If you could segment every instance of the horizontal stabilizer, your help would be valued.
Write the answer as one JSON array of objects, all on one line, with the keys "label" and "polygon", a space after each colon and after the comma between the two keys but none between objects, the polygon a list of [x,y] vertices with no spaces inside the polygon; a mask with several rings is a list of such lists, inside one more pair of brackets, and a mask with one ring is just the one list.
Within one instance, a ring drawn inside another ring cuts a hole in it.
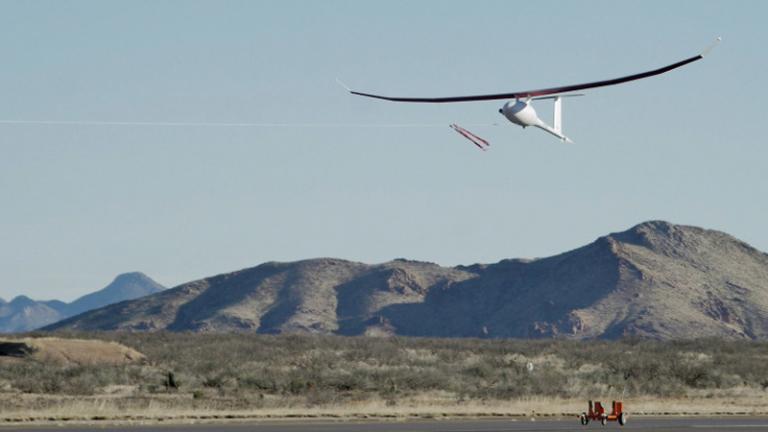
[{"label": "horizontal stabilizer", "polygon": [[532,100],[543,100],[560,98],[571,97],[576,97],[585,96],[585,94],[562,94],[564,95],[545,96],[532,98]]}]

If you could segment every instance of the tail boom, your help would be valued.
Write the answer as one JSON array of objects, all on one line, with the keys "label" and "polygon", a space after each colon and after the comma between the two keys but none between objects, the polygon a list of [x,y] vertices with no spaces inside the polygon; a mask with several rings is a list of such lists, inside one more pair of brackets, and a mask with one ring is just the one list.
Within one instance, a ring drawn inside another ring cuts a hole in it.
[{"label": "tail boom", "polygon": [[573,143],[573,141],[562,133],[562,132],[557,130],[553,127],[546,124],[542,122],[542,123],[535,126],[555,136],[564,142],[569,143]]}]

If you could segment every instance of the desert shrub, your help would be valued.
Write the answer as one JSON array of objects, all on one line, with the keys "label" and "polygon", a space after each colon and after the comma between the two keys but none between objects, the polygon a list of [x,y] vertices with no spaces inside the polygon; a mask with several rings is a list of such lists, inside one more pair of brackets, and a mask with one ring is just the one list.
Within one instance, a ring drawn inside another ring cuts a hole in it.
[{"label": "desert shrub", "polygon": [[245,371],[242,376],[238,380],[238,386],[243,389],[265,391],[274,393],[278,391],[278,386],[275,374],[268,370],[264,369],[255,373],[252,371]]},{"label": "desert shrub", "polygon": [[321,389],[313,388],[307,392],[306,397],[306,406],[310,408],[314,406],[320,406],[329,404],[337,402],[339,399],[339,394],[333,390],[327,389]]},{"label": "desert shrub", "polygon": [[[147,393],[166,391],[169,370],[187,393],[216,391],[223,394],[261,401],[264,395],[305,397],[307,405],[333,403],[351,398],[379,397],[393,401],[404,395],[435,390],[453,393],[457,398],[504,399],[526,396],[606,397],[605,392],[615,395],[681,396],[692,390],[731,388],[744,385],[763,390],[768,387],[768,342],[704,340],[666,342],[636,339],[608,341],[446,339],[406,338],[374,338],[304,335],[158,333],[126,333],[68,334],[56,336],[114,340],[144,352],[150,365],[109,366],[67,366],[27,362],[9,363],[0,368],[0,380],[23,392],[84,395],[93,394],[110,385],[132,385]],[[537,365],[529,372],[525,364],[530,361]]]},{"label": "desert shrub", "polygon": [[3,379],[9,382],[13,388],[26,393],[85,395],[91,395],[108,385],[121,385],[130,384],[140,375],[138,371],[124,366],[69,366],[31,362],[26,363],[16,363],[0,369]]}]

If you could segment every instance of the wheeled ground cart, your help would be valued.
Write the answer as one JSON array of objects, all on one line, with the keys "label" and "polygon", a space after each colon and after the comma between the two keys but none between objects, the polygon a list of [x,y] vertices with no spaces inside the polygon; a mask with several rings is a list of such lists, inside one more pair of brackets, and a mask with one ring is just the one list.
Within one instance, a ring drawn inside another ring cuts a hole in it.
[{"label": "wheeled ground cart", "polygon": [[600,421],[604,427],[608,421],[617,421],[622,426],[626,424],[627,420],[627,414],[623,409],[623,402],[619,401],[612,401],[612,408],[610,413],[606,413],[605,409],[599,401],[594,402],[590,400],[588,412],[583,412],[580,416],[580,421],[582,425],[586,425],[591,421]]}]

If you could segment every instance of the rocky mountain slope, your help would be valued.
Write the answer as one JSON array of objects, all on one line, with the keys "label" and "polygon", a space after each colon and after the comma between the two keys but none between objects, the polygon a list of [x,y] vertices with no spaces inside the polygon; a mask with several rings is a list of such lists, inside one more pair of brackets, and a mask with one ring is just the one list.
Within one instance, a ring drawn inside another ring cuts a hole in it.
[{"label": "rocky mountain slope", "polygon": [[559,255],[533,260],[506,260],[493,264],[444,268],[435,264],[398,260],[376,266],[334,259],[319,259],[290,263],[268,263],[248,269],[191,282],[155,295],[98,309],[53,325],[47,329],[154,331],[164,329],[175,331],[253,331],[265,333],[307,332],[346,334],[460,337],[510,337],[615,338],[632,335],[660,339],[709,336],[762,339],[768,338],[768,255],[722,232],[652,221],[600,238],[591,244]]},{"label": "rocky mountain slope", "polygon": [[96,292],[84,296],[70,303],[61,302],[57,300],[45,301],[36,301],[24,296],[19,296],[8,302],[0,302],[0,333],[9,333],[30,331],[89,310],[126,300],[130,300],[162,291],[163,287],[142,273],[136,272],[119,275],[106,287]]},{"label": "rocky mountain slope", "polygon": [[364,323],[394,304],[417,304],[424,301],[428,291],[435,287],[445,286],[476,276],[472,273],[456,269],[444,268],[434,264],[399,260],[379,265],[370,265],[334,259],[315,259],[291,263],[266,263],[256,267],[188,283],[152,296],[99,309],[55,324],[46,329],[131,330],[138,331],[166,329],[173,331],[258,331],[263,333],[310,332],[352,334],[377,332],[376,326],[369,326]]}]

